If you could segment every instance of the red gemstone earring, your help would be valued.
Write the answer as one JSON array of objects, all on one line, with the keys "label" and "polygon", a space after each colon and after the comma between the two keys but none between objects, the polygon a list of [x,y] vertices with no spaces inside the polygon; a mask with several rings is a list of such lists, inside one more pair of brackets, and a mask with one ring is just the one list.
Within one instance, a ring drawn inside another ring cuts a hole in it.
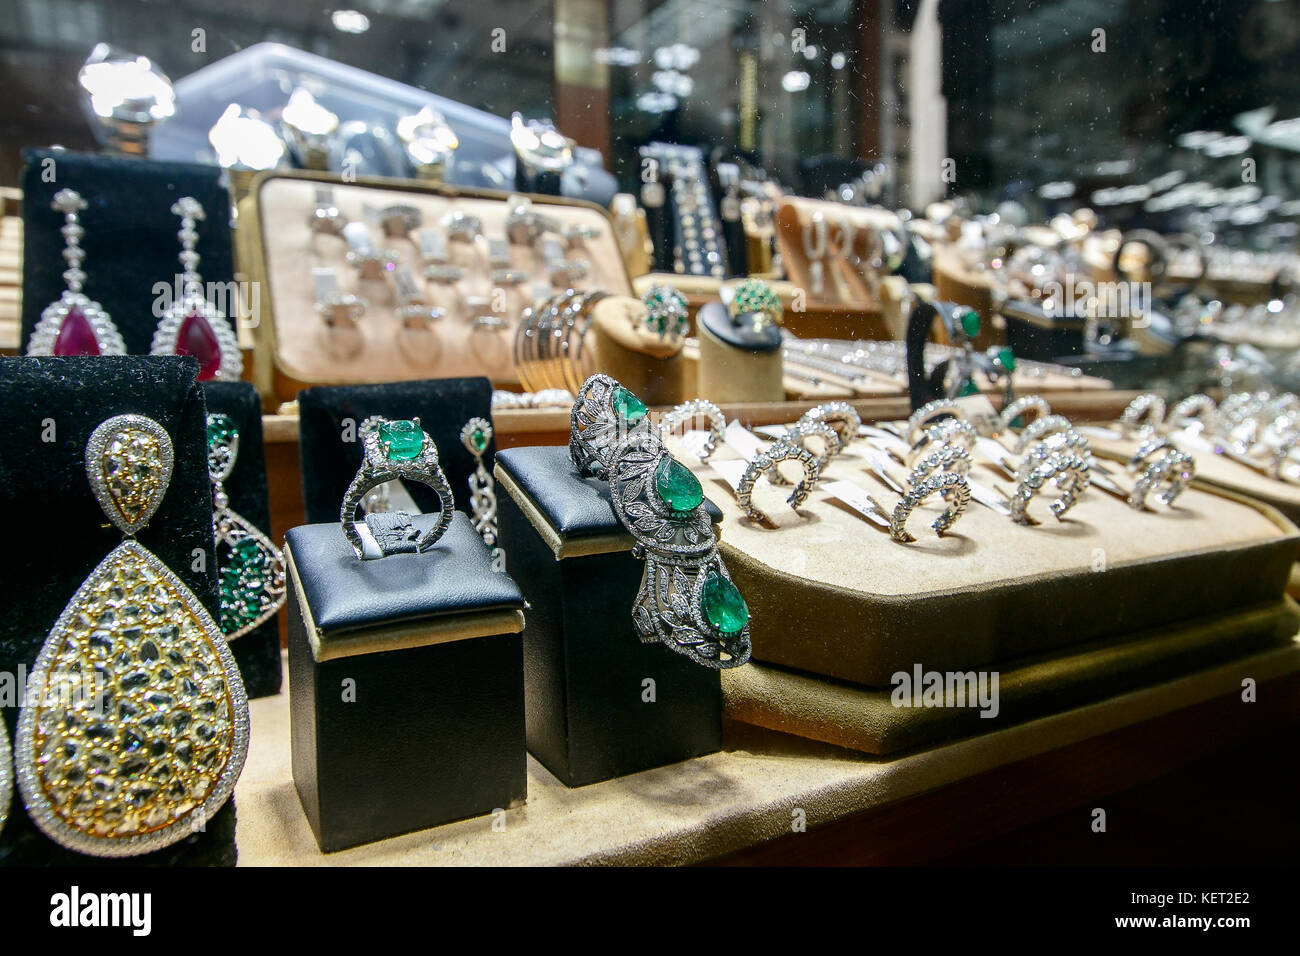
[{"label": "red gemstone earring", "polygon": [[79,242],[84,230],[79,220],[79,213],[89,205],[77,192],[67,188],[57,191],[50,208],[64,213],[65,223],[61,231],[66,243],[63,253],[68,269],[62,273],[67,287],[60,298],[44,309],[28,343],[27,354],[34,356],[82,356],[127,354],[124,341],[109,315],[95,302],[87,298],[81,291],[86,275],[81,266],[86,255]]},{"label": "red gemstone earring", "polygon": [[177,234],[183,248],[178,257],[182,267],[179,286],[180,297],[163,314],[152,339],[151,354],[193,356],[200,364],[199,380],[238,381],[242,373],[242,360],[236,336],[226,317],[207,297],[197,268],[200,257],[195,249],[198,239],[195,223],[206,219],[205,210],[193,197],[182,197],[170,209],[181,218],[181,228]]}]

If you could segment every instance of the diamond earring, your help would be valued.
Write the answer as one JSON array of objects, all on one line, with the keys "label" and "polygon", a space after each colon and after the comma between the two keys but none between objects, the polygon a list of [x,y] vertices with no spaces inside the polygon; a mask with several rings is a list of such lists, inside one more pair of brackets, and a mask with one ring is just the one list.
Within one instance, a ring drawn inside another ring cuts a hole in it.
[{"label": "diamond earring", "polygon": [[81,291],[86,275],[81,267],[86,254],[79,244],[84,231],[78,216],[89,204],[76,192],[67,188],[57,191],[50,207],[64,214],[65,221],[61,231],[66,243],[63,255],[68,267],[63,276],[67,286],[61,297],[44,309],[28,343],[27,354],[34,356],[82,356],[127,354],[124,341],[109,315],[95,302],[87,298]]},{"label": "diamond earring", "polygon": [[180,296],[163,315],[156,329],[151,348],[151,355],[191,355],[198,360],[200,367],[199,380],[239,381],[242,373],[242,361],[236,336],[225,315],[207,299],[197,268],[200,257],[195,249],[198,239],[195,223],[207,219],[200,202],[191,197],[182,197],[170,209],[182,219],[178,234],[182,248],[178,258],[182,266],[178,291]]},{"label": "diamond earring", "polygon": [[475,459],[476,467],[468,480],[471,494],[470,499],[474,528],[480,535],[489,548],[496,550],[498,533],[497,524],[497,505],[494,480],[484,466],[483,458],[493,435],[492,424],[480,417],[475,417],[467,421],[460,433],[461,442]]}]

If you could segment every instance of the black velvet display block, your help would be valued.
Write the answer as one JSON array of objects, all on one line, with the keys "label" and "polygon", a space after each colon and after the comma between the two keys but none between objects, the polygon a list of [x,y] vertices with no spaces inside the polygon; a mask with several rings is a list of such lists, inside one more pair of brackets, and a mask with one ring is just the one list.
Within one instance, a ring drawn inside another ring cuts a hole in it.
[{"label": "black velvet display block", "polygon": [[[96,503],[86,477],[83,453],[90,434],[102,421],[119,414],[143,414],[162,424],[171,437],[176,457],[171,481],[157,513],[135,538],[171,569],[211,612],[217,608],[216,573],[211,561],[195,566],[192,556],[196,550],[212,551],[212,499],[206,464],[204,397],[197,380],[198,364],[193,358],[129,356],[76,358],[13,358],[0,361],[0,499],[9,504],[11,528],[22,548],[6,562],[0,585],[0,672],[15,674],[20,666],[29,672],[52,625],[91,571],[123,538]],[[0,863],[30,865],[233,865],[236,858],[233,798],[207,824],[207,829],[145,856],[112,860],[69,852],[48,839],[27,819],[17,793],[0,839]],[[3,713],[12,742],[19,708],[5,699]]]},{"label": "black velvet display block", "polygon": [[[459,439],[460,430],[472,416],[491,421],[491,384],[485,376],[402,382],[376,385],[316,387],[299,392],[300,449],[305,511],[308,523],[338,522],[342,499],[362,461],[362,445],[356,433],[364,419],[376,415],[391,419],[418,419],[438,448],[440,464],[450,484],[458,510],[470,513],[468,478],[475,469],[475,460]],[[424,513],[438,510],[437,495],[414,481],[402,482]],[[491,475],[496,446],[494,437],[483,454],[484,466]]]},{"label": "black velvet display block", "polygon": [[[261,401],[252,384],[241,382],[208,382],[203,385],[208,413],[223,413],[232,419],[239,433],[238,453],[232,474],[224,483],[230,508],[271,538],[271,531],[262,430]],[[240,670],[248,698],[276,695],[280,691],[282,680],[278,618],[277,614],[249,632],[231,642],[230,646]]]},{"label": "black velvet display block", "polygon": [[[83,267],[87,277],[82,291],[107,311],[122,334],[129,354],[147,354],[162,311],[171,304],[180,268],[179,217],[171,212],[172,203],[185,195],[198,199],[206,212],[207,220],[197,223],[199,263],[198,270],[205,283],[230,283],[234,273],[230,223],[230,199],[219,167],[44,150],[26,150],[22,176],[24,232],[21,346],[23,352],[42,311],[64,293],[64,216],[49,206],[56,192],[65,188],[76,190],[89,205],[79,216],[85,232],[80,242],[87,255]],[[216,301],[233,320],[234,303]],[[155,284],[163,283],[173,290],[163,299]]]},{"label": "black velvet display block", "polygon": [[[498,473],[515,487],[510,493],[498,493],[501,543],[528,602],[524,639],[528,750],[568,787],[581,786],[714,752],[721,748],[721,696],[719,672],[701,666],[658,643],[641,643],[630,613],[642,579],[644,563],[631,555],[631,540],[615,517],[606,482],[579,477],[565,446],[505,449],[498,457]],[[524,510],[546,523],[549,535],[580,552],[595,539],[626,536],[624,548],[559,558]],[[721,514],[709,503],[710,512],[716,521]]]},{"label": "black velvet display block", "polygon": [[[443,538],[428,551],[359,561],[336,523],[301,526],[288,531],[285,550],[290,574],[288,616],[292,769],[301,803],[321,850],[330,852],[522,804],[527,792],[521,624],[522,594],[509,575],[493,570],[491,555],[466,516],[456,513]],[[415,523],[423,531],[437,516],[420,515]]]},{"label": "black velvet display block", "polygon": [[1030,300],[1013,300],[1006,302],[1002,311],[1006,324],[1007,343],[1016,357],[1050,363],[1060,356],[1077,355],[1083,353],[1085,321],[1081,318],[1048,316],[1039,302]]},{"label": "black velvet display block", "polygon": [[777,325],[766,325],[756,329],[750,314],[743,314],[736,319],[732,318],[726,307],[719,302],[709,302],[699,308],[695,321],[703,324],[716,338],[733,347],[761,353],[775,352],[781,345],[781,331]]}]

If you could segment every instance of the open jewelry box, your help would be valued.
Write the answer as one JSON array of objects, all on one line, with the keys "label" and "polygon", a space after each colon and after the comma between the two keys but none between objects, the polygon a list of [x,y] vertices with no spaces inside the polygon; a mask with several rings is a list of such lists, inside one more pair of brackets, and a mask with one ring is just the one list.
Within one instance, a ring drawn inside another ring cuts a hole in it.
[{"label": "open jewelry box", "polygon": [[328,174],[278,171],[259,175],[239,205],[238,261],[257,287],[252,377],[268,406],[293,398],[302,387],[324,384],[356,384],[485,374],[497,385],[516,384],[511,348],[519,315],[538,301],[567,288],[631,294],[632,286],[607,212],[594,204],[545,196],[524,196],[535,227],[507,229],[514,194],[404,181],[361,179],[349,182]]}]

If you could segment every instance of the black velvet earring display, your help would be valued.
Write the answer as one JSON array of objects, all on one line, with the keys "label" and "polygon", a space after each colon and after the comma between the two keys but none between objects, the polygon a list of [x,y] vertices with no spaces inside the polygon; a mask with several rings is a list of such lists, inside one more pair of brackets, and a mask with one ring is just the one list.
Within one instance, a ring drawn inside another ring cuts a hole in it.
[{"label": "black velvet earring display", "polygon": [[[266,470],[262,436],[261,401],[252,384],[240,382],[208,382],[203,385],[208,413],[223,413],[232,419],[239,434],[238,454],[232,474],[223,484],[231,509],[260,530],[279,547],[271,536]],[[239,668],[249,698],[268,696],[279,693],[282,680],[278,617],[282,610],[251,631],[231,641],[230,646]]]},{"label": "black velvet earring display", "polygon": [[[64,214],[49,207],[57,191],[67,188],[77,191],[89,206],[79,214],[84,233],[79,243],[86,252],[84,294],[107,311],[124,338],[129,354],[148,354],[161,313],[174,301],[180,268],[179,218],[170,209],[179,197],[192,196],[205,208],[207,220],[197,223],[199,271],[204,283],[230,283],[234,275],[230,222],[230,199],[218,167],[28,149],[22,174],[24,234],[21,351],[25,351],[34,327],[44,309],[64,293]],[[215,304],[235,323],[235,303],[217,295]],[[164,296],[154,287],[162,282],[171,290]]]},{"label": "black velvet earring display", "polygon": [[756,352],[773,352],[781,347],[781,334],[779,326],[771,325],[755,328],[751,313],[744,313],[734,321],[725,306],[718,302],[710,302],[700,307],[695,321],[704,325],[717,338],[728,345]]},{"label": "black velvet earring display", "polygon": [[[366,418],[377,415],[389,419],[418,419],[438,448],[440,463],[451,487],[457,510],[470,514],[468,477],[475,471],[476,461],[459,439],[460,430],[472,416],[491,421],[491,384],[487,378],[475,377],[402,382],[378,385],[316,387],[299,393],[300,451],[306,519],[308,523],[338,522],[342,499],[361,463],[362,449],[358,428]],[[417,482],[402,482],[424,513],[438,510],[437,495]],[[483,454],[484,468],[492,474],[496,446],[494,437]]]},{"label": "black velvet earring display", "polygon": [[[216,574],[211,562],[194,562],[195,552],[212,553],[212,498],[206,463],[204,396],[197,382],[198,364],[193,358],[135,356],[74,358],[16,358],[0,361],[0,431],[6,437],[0,449],[0,500],[8,501],[20,550],[0,580],[0,674],[29,673],[52,625],[91,571],[124,537],[99,508],[85,474],[84,450],[91,432],[108,417],[130,413],[145,415],[163,425],[172,439],[175,460],[172,477],[159,509],[135,538],[171,569],[211,612],[217,607]],[[44,836],[25,815],[17,792],[0,840],[0,864],[47,865],[234,865],[235,812],[232,799],[208,822],[205,830],[148,855],[122,859],[89,857],[66,850]],[[4,699],[2,711],[13,741],[19,708],[16,700]]]}]

